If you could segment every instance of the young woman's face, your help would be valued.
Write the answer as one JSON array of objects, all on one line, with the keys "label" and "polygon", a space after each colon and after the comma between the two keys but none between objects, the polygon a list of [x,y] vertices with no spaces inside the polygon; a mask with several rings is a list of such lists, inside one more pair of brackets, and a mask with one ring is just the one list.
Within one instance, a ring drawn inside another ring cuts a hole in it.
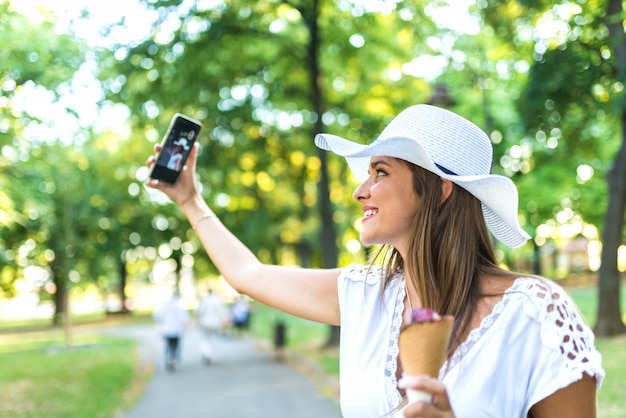
[{"label": "young woman's face", "polygon": [[360,236],[363,243],[367,245],[376,244],[390,244],[403,253],[408,243],[411,224],[418,207],[420,200],[413,187],[413,180],[412,173],[407,164],[395,158],[374,156],[370,159],[369,176],[353,193],[353,198],[363,205],[363,211],[362,228]]}]

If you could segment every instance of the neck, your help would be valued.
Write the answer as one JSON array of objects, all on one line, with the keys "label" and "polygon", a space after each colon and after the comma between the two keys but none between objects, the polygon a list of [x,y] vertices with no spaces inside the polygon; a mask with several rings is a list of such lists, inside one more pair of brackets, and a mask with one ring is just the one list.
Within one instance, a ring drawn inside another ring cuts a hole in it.
[{"label": "neck", "polygon": [[410,316],[414,309],[419,307],[419,299],[417,293],[413,289],[412,283],[409,280],[405,279],[405,307],[403,315],[404,322],[406,323],[410,322]]}]

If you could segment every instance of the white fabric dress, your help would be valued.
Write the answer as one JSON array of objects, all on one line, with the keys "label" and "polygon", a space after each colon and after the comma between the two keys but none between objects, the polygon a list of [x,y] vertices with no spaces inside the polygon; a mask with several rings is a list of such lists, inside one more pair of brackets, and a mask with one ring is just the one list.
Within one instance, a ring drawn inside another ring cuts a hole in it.
[{"label": "white fabric dress", "polygon": [[[565,291],[551,281],[520,277],[516,280],[493,310],[469,336],[442,368],[439,377],[446,385],[456,418],[526,418],[529,410],[534,404],[558,390],[580,379],[584,373],[595,377],[598,388],[604,376],[600,355],[594,347],[594,336],[579,314],[577,309]],[[344,270],[338,280],[339,299],[341,312],[340,379],[341,407],[344,418],[358,418],[403,417],[397,407],[401,401],[396,378],[398,350],[397,341],[402,320],[403,302],[405,294],[403,275],[395,276],[381,296],[381,268],[353,265]]]}]

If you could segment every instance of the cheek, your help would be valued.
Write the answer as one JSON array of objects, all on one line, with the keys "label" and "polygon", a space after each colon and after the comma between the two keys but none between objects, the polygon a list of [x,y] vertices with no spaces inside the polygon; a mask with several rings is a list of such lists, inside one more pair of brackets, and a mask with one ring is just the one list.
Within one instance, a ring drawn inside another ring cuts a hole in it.
[{"label": "cheek", "polygon": [[417,214],[420,203],[419,199],[415,198],[416,199],[410,199],[406,204],[405,202],[404,213],[403,218],[405,227],[408,229],[410,228]]}]

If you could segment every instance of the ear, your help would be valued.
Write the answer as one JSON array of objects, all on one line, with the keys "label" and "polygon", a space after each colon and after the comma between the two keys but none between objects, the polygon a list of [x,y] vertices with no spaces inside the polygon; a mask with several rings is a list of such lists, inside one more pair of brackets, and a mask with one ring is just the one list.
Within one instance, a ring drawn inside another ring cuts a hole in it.
[{"label": "ear", "polygon": [[441,179],[441,186],[442,190],[441,197],[441,203],[443,203],[448,199],[452,192],[454,187],[453,183],[449,180],[442,178]]}]

